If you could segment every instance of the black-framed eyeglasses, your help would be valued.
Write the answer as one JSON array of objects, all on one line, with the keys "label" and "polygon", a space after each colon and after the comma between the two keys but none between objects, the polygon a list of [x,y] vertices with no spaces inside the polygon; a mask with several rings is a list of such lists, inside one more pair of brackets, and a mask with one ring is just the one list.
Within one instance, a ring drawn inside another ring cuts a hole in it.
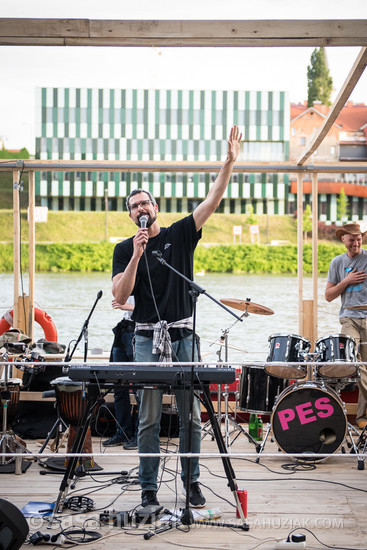
[{"label": "black-framed eyeglasses", "polygon": [[148,204],[153,204],[151,200],[147,199],[145,200],[143,200],[137,203],[130,204],[129,206],[129,210],[131,211],[136,210],[139,206],[144,207],[150,205]]}]

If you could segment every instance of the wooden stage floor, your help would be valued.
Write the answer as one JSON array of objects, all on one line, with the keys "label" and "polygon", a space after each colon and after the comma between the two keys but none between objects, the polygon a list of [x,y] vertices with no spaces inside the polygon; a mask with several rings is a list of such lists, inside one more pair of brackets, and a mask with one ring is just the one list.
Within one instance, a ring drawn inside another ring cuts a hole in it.
[{"label": "wooden stage floor", "polygon": [[[269,437],[258,463],[255,447],[242,432],[231,446],[231,461],[239,488],[248,491],[247,531],[236,528],[209,526],[204,523],[173,529],[144,540],[144,533],[160,526],[160,522],[138,527],[134,524],[123,528],[100,524],[99,517],[103,511],[131,511],[140,505],[140,487],[137,483],[138,457],[136,451],[126,451],[120,446],[105,450],[99,438],[93,438],[93,449],[97,462],[103,469],[103,475],[87,476],[79,479],[74,490],[69,487],[67,499],[76,494],[94,500],[95,509],[85,513],[65,509],[57,515],[50,530],[43,518],[29,518],[30,534],[39,531],[51,534],[60,532],[61,528],[75,531],[82,527],[93,533],[100,533],[103,537],[86,545],[78,542],[79,547],[85,546],[94,550],[113,549],[122,544],[127,549],[146,549],[199,548],[208,549],[249,548],[274,549],[276,541],[284,540],[292,530],[305,534],[307,548],[323,548],[327,545],[353,549],[367,548],[367,469],[358,469],[365,464],[361,458],[350,452],[350,448],[346,445],[325,460],[300,464],[289,455],[278,450],[278,443]],[[20,475],[0,473],[1,497],[21,508],[31,501],[44,503],[55,502],[63,477],[33,461],[26,472]],[[236,513],[233,495],[228,487],[221,457],[204,457],[200,458],[202,490],[206,497],[208,509],[220,508],[222,515],[218,521],[240,525]],[[184,503],[177,456],[166,456],[158,496],[160,503],[167,509],[182,508]],[[207,433],[203,439],[202,454],[217,453],[217,445]],[[162,450],[176,451],[178,439],[172,440],[167,447],[165,439],[161,439]],[[40,450],[40,443],[27,440],[27,448],[32,451]],[[126,477],[115,473],[127,470],[131,474]],[[46,471],[48,475],[40,475],[40,471]],[[105,456],[97,456],[105,451]],[[22,548],[30,547],[24,543]]]}]

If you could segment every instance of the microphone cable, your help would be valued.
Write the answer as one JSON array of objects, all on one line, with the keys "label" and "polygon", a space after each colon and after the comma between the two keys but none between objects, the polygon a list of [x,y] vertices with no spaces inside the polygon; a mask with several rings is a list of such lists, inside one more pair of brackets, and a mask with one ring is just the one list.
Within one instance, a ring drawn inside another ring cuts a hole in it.
[{"label": "microphone cable", "polygon": [[[162,321],[158,307],[156,301],[154,293],[151,279],[149,266],[146,252],[146,248],[144,248],[143,255],[145,259],[145,262],[146,266],[149,285],[150,290],[155,310],[158,320],[162,327]],[[175,353],[172,346],[172,342],[170,342],[170,346],[172,355],[175,359],[178,363],[178,358]]]}]

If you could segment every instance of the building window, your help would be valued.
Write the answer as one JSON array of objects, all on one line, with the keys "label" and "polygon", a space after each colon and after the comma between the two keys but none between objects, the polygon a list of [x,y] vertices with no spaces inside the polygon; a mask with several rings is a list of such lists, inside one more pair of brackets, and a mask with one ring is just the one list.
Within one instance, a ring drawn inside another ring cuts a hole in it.
[{"label": "building window", "polygon": [[306,137],[300,137],[300,144],[301,146],[305,146],[306,144]]}]

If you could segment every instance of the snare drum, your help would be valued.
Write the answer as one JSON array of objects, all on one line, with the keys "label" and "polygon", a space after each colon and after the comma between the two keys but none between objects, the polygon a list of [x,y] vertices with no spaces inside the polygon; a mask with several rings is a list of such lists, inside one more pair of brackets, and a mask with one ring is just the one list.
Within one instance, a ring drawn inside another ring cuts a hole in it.
[{"label": "snare drum", "polygon": [[[86,397],[83,398],[83,386],[82,382],[73,381],[67,377],[60,377],[49,382],[55,388],[56,400],[62,419],[69,424],[69,433],[67,447],[67,452],[71,453],[73,448],[74,442],[78,433],[78,428],[85,410],[85,406],[87,401]],[[85,439],[81,453],[92,453],[91,427],[89,426],[87,430]],[[77,467],[82,463],[86,469],[93,468],[95,463],[93,457],[82,457],[77,463]],[[65,458],[65,466],[69,464],[69,459]]]},{"label": "snare drum", "polygon": [[[356,363],[356,344],[354,339],[349,336],[341,334],[336,334],[320,338],[315,345],[315,351],[318,355],[317,362],[330,362],[331,364],[317,366],[317,374],[322,378],[331,379],[329,378],[339,379],[348,378],[353,379],[358,374],[358,367]],[[341,362],[337,364],[332,363]],[[348,363],[346,364],[339,364],[341,363]]]},{"label": "snare drum", "polygon": [[[308,381],[303,383],[297,383],[285,389],[274,407],[271,424],[275,440],[282,451],[286,453],[334,453],[341,445],[345,437],[347,426],[347,419],[343,404],[337,394],[321,382],[313,381]],[[307,460],[315,460],[315,458],[307,458]]]},{"label": "snare drum", "polygon": [[304,353],[308,353],[311,344],[310,341],[300,336],[292,334],[274,334],[269,337],[270,346],[269,355],[266,362],[272,362],[283,363],[276,365],[266,365],[265,369],[268,374],[279,378],[292,379],[300,379],[305,377],[307,372],[307,367],[302,365],[288,365],[287,362],[304,362]]},{"label": "snare drum", "polygon": [[0,392],[1,396],[0,403],[0,432],[2,428],[3,418],[3,408],[7,401],[7,424],[6,429],[9,429],[10,424],[14,417],[18,406],[20,394],[20,388],[22,380],[18,378],[9,378],[7,382],[7,386],[5,386],[5,380],[0,380]]},{"label": "snare drum", "polygon": [[243,366],[240,378],[240,410],[262,414],[270,414],[278,397],[288,384],[286,380],[277,379],[268,375],[265,371],[264,366]]}]

